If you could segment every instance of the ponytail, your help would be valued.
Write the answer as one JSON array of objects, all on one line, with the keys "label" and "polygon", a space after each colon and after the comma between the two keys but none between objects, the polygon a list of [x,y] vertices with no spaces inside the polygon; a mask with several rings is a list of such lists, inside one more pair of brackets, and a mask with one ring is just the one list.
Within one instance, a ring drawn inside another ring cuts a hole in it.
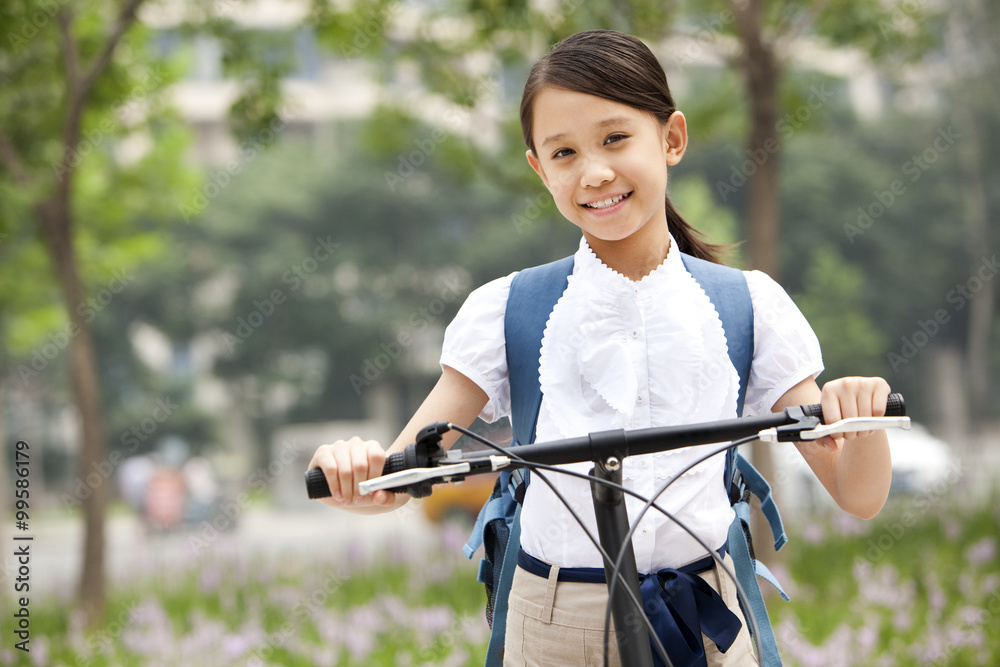
[{"label": "ponytail", "polygon": [[665,199],[666,216],[669,231],[675,240],[680,251],[698,258],[718,264],[725,264],[723,258],[729,249],[727,246],[710,243],[706,238],[703,232],[695,228],[686,221],[674,207],[668,195]]}]

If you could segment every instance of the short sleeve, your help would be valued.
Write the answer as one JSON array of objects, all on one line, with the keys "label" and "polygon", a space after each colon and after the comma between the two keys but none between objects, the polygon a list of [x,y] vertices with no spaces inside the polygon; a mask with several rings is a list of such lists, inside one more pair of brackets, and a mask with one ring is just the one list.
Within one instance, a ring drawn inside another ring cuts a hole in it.
[{"label": "short sleeve", "polygon": [[470,294],[445,332],[440,363],[461,373],[477,384],[488,395],[488,402],[479,416],[485,421],[492,422],[510,414],[510,395],[507,370],[504,325],[504,317],[511,281],[515,273],[480,286]]},{"label": "short sleeve", "polygon": [[754,310],[754,354],[745,402],[744,415],[766,414],[787,391],[809,377],[815,378],[823,371],[823,364],[819,341],[805,317],[782,287],[766,274],[759,271],[745,272]]}]

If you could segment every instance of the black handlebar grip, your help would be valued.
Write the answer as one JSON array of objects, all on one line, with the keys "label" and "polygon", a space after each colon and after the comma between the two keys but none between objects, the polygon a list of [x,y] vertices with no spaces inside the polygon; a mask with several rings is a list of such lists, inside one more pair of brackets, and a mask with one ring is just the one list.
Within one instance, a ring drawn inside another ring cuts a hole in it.
[{"label": "black handlebar grip", "polygon": [[305,474],[305,480],[308,498],[315,499],[330,497],[331,493],[327,482],[325,476],[320,468],[315,468],[308,470]]},{"label": "black handlebar grip", "polygon": [[[902,394],[897,393],[893,393],[888,396],[885,416],[893,417],[896,416],[906,416],[906,411],[905,402]],[[806,416],[815,416],[823,420],[823,417],[821,404],[814,404],[802,406],[804,412]]]},{"label": "black handlebar grip", "polygon": [[[312,468],[305,473],[305,481],[308,498],[315,499],[330,497],[331,493],[324,474],[320,468]],[[383,467],[382,475],[387,475],[396,472],[416,467],[415,462],[406,461],[406,452],[396,452],[387,457]]]},{"label": "black handlebar grip", "polygon": [[415,467],[415,464],[406,461],[406,451],[401,451],[388,455],[383,465],[382,475],[386,475]]}]

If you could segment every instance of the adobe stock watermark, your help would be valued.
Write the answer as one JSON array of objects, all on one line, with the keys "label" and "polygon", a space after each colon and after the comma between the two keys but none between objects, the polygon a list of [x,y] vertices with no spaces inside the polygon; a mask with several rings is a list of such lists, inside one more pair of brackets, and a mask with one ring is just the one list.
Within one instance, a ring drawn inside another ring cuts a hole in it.
[{"label": "adobe stock watermark", "polygon": [[546,7],[541,9],[541,13],[548,25],[557,27],[562,25],[565,21],[583,5],[583,0],[569,0],[566,2],[557,3],[558,8],[554,8]]},{"label": "adobe stock watermark", "polygon": [[[744,186],[749,178],[780,150],[781,142],[776,137],[768,137],[762,146],[755,149],[746,149],[746,158],[738,165],[732,165],[729,181],[716,181],[716,189],[723,202],[727,201],[729,196]],[[833,91],[827,88],[827,83],[811,86],[809,96],[805,102],[793,111],[786,114],[776,122],[775,128],[781,139],[787,141],[812,118],[814,114],[824,107],[834,95]]]},{"label": "adobe stock watermark", "polygon": [[945,301],[952,308],[938,307],[927,320],[918,320],[916,329],[908,336],[901,337],[901,345],[898,351],[892,351],[887,354],[887,360],[894,373],[906,365],[951,321],[952,313],[961,311],[990,280],[991,282],[1000,270],[1000,264],[995,253],[990,257],[983,257],[977,268],[968,279],[955,285],[946,295]]},{"label": "adobe stock watermark", "polygon": [[898,32],[910,33],[918,21],[922,20],[920,8],[921,2],[914,0],[902,0],[893,4],[892,11],[888,19],[880,19],[877,23],[877,27],[882,38],[888,37],[891,33]]},{"label": "adobe stock watermark", "polygon": [[1000,615],[1000,591],[994,589],[990,593],[983,608],[967,608],[961,619],[963,625],[951,628],[947,634],[947,644],[942,646],[940,642],[933,642],[929,652],[933,653],[934,661],[931,666],[949,667],[956,664],[963,664],[956,661],[956,657],[965,649],[970,647],[981,648],[984,631],[994,627]]},{"label": "adobe stock watermark", "polygon": [[875,224],[897,200],[907,192],[908,187],[919,180],[943,154],[949,150],[961,136],[951,125],[938,129],[937,135],[930,145],[919,154],[915,154],[901,166],[902,173],[907,179],[894,179],[886,189],[873,191],[874,200],[867,205],[858,206],[858,219],[853,223],[849,222],[844,224],[844,231],[849,241],[853,244],[857,237],[861,236]]},{"label": "adobe stock watermark", "polygon": [[364,9],[362,18],[364,22],[356,27],[350,42],[341,45],[341,55],[346,58],[355,58],[361,56],[364,50],[384,33],[390,21],[398,15],[402,8],[402,2],[395,2],[384,7],[372,8],[368,7]]},{"label": "adobe stock watermark", "polygon": [[289,286],[287,290],[279,287],[274,288],[265,299],[254,300],[253,307],[248,313],[237,318],[237,324],[233,332],[223,334],[223,340],[231,354],[236,348],[248,340],[281,305],[285,303],[289,295],[295,292],[313,275],[319,270],[321,264],[330,259],[340,244],[333,242],[329,234],[326,238],[316,237],[312,253],[291,267],[282,274],[282,284]]},{"label": "adobe stock watermark", "polygon": [[951,492],[954,486],[959,483],[964,476],[965,471],[964,464],[957,459],[947,470],[946,475],[920,494],[911,498],[909,508],[903,512],[899,519],[886,525],[878,536],[868,540],[868,547],[863,558],[859,555],[856,560],[859,564],[875,564],[899,543],[909,528],[916,524],[919,518],[929,511]]},{"label": "adobe stock watermark", "polygon": [[[17,368],[20,379],[25,384],[46,370],[50,364],[68,347],[73,339],[80,334],[81,328],[77,323],[71,320],[60,330],[49,334],[47,341],[32,350],[29,362],[20,363]],[[115,272],[109,282],[95,294],[89,297],[77,307],[77,314],[86,324],[90,324],[112,301],[115,295],[119,294],[135,279],[123,269]]]},{"label": "adobe stock watermark", "polygon": [[210,202],[221,194],[245,168],[250,163],[271,144],[275,141],[288,124],[286,117],[279,114],[269,122],[267,126],[241,143],[239,149],[239,157],[228,161],[223,167],[209,172],[205,182],[187,201],[179,203],[178,208],[185,222],[189,222],[205,210]]},{"label": "adobe stock watermark", "polygon": [[34,4],[37,9],[29,16],[25,16],[15,28],[7,33],[7,38],[14,55],[20,55],[30,41],[38,35],[40,30],[44,29],[52,19],[63,7],[69,3],[64,0],[59,1],[53,0],[36,0]]},{"label": "adobe stock watermark", "polygon": [[[683,71],[685,65],[694,62],[704,54],[714,44],[721,33],[735,22],[735,15],[732,9],[728,8],[699,23],[698,29],[691,35],[684,49],[671,49],[669,54],[679,69]],[[741,8],[747,4],[748,0],[739,0],[733,3]]]},{"label": "adobe stock watermark", "polygon": [[544,211],[552,202],[552,198],[548,192],[544,192],[532,197],[527,196],[523,198],[524,207],[517,212],[511,215],[511,221],[518,233],[523,233],[524,229],[528,227],[539,219],[542,215]]},{"label": "adobe stock watermark", "polygon": [[[466,123],[472,114],[468,107],[450,108],[443,115],[445,125],[432,130],[428,136],[415,139],[413,143],[414,149],[398,156],[396,168],[392,171],[384,171],[384,177],[390,192],[395,192],[398,187],[417,172],[437,150],[439,146],[451,136],[450,130],[456,130]],[[491,79],[483,78],[477,84],[473,92],[473,100],[480,100],[495,92],[499,84]]]},{"label": "adobe stock watermark", "polygon": [[108,117],[103,118],[94,128],[84,130],[82,138],[72,149],[59,160],[52,163],[52,170],[60,183],[67,174],[76,169],[84,158],[113,136],[118,124],[126,121],[130,111],[145,98],[149,96],[163,82],[162,73],[156,68],[146,68],[144,80],[132,88],[129,93],[114,103],[114,114],[117,118],[117,123]]},{"label": "adobe stock watermark", "polygon": [[244,514],[251,505],[253,491],[267,491],[276,479],[282,475],[288,467],[298,465],[298,456],[305,445],[294,440],[282,442],[280,452],[265,465],[248,475],[244,488],[234,499],[223,501],[213,513],[211,518],[203,520],[200,525],[188,538],[188,546],[193,554],[198,555],[218,539],[222,533],[234,527],[240,516]]},{"label": "adobe stock watermark", "polygon": [[336,594],[349,578],[349,572],[345,569],[330,570],[321,585],[312,587],[310,593],[299,600],[292,610],[291,617],[285,619],[281,626],[264,636],[262,643],[250,649],[247,655],[239,663],[248,667],[263,667],[271,664],[276,650],[282,649],[287,644],[298,644],[301,634],[301,629],[294,626],[293,619],[300,624],[310,618],[317,610],[325,607],[329,599]]},{"label": "adobe stock watermark", "polygon": [[71,493],[63,493],[60,499],[64,508],[79,507],[100,486],[110,479],[122,462],[138,449],[139,445],[157,432],[160,426],[174,415],[180,406],[167,397],[157,400],[146,417],[135,424],[121,434],[120,441],[124,447],[110,452],[104,460],[92,463],[92,470],[87,471],[86,475],[77,478]]},{"label": "adobe stock watermark", "polygon": [[380,343],[381,352],[364,360],[358,373],[354,373],[348,378],[358,397],[363,390],[379,380],[387,370],[417,338],[424,331],[445,312],[447,305],[453,303],[465,293],[466,287],[456,275],[442,279],[443,287],[438,297],[413,311],[406,320],[406,325],[400,329],[393,340]]},{"label": "adobe stock watermark", "polygon": [[87,656],[78,656],[77,660],[72,667],[86,667],[92,664],[97,655],[111,655],[115,650],[115,643],[128,628],[133,627],[139,615],[135,612],[139,609],[138,601],[132,600],[125,605],[124,609],[113,619],[109,621],[96,631],[88,633],[86,637],[86,642],[92,652]]}]

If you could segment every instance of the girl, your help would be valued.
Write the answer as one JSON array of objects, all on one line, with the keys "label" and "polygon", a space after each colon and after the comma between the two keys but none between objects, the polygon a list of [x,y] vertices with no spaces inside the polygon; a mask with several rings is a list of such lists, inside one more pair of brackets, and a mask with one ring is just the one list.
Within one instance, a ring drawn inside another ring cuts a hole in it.
[{"label": "girl", "polygon": [[[550,314],[541,345],[539,375],[543,395],[535,440],[542,442],[616,428],[630,429],[717,420],[736,416],[739,377],[728,357],[726,338],[716,310],[682,263],[680,252],[718,263],[718,248],[703,241],[666,198],[668,168],[680,162],[687,145],[686,117],[675,109],[661,65],[641,40],[613,31],[588,31],[564,39],[533,67],[524,90],[520,111],[528,162],[552,195],[561,214],[583,232],[567,287]],[[842,378],[818,387],[814,378],[823,370],[817,337],[785,292],[763,272],[745,272],[754,311],[754,349],[743,414],[756,414],[800,404],[821,403],[827,421],[884,414],[889,387],[882,378]],[[510,413],[503,319],[512,274],[474,290],[445,333],[441,378],[388,452],[402,450],[422,426],[441,420],[467,426],[478,416],[490,422]],[[552,584],[519,566],[509,596],[504,665],[600,665],[607,586],[555,579]],[[887,498],[891,474],[886,435],[877,432],[797,445],[819,480],[843,509],[863,519],[877,515]],[[529,485],[521,514],[521,547],[533,562],[565,568],[602,568],[601,557],[546,484]],[[323,468],[333,495],[326,504],[360,513],[386,512],[402,505],[408,497],[383,491],[360,497],[357,483],[380,474],[386,454],[379,443],[354,439],[319,447],[309,466]],[[711,545],[724,545],[733,514],[721,480],[724,457],[721,453],[690,469],[658,501]],[[639,573],[676,568],[707,556],[698,542],[660,514],[647,513],[633,539]],[[627,458],[623,469],[625,485],[646,495],[716,446]],[[731,582],[712,568],[698,575],[712,586],[743,626],[724,651],[704,637],[708,665],[755,665],[752,644]],[[596,532],[588,484],[567,476],[548,476]],[[641,504],[627,496],[628,513],[635,517]],[[591,463],[567,467],[586,473]]]}]

